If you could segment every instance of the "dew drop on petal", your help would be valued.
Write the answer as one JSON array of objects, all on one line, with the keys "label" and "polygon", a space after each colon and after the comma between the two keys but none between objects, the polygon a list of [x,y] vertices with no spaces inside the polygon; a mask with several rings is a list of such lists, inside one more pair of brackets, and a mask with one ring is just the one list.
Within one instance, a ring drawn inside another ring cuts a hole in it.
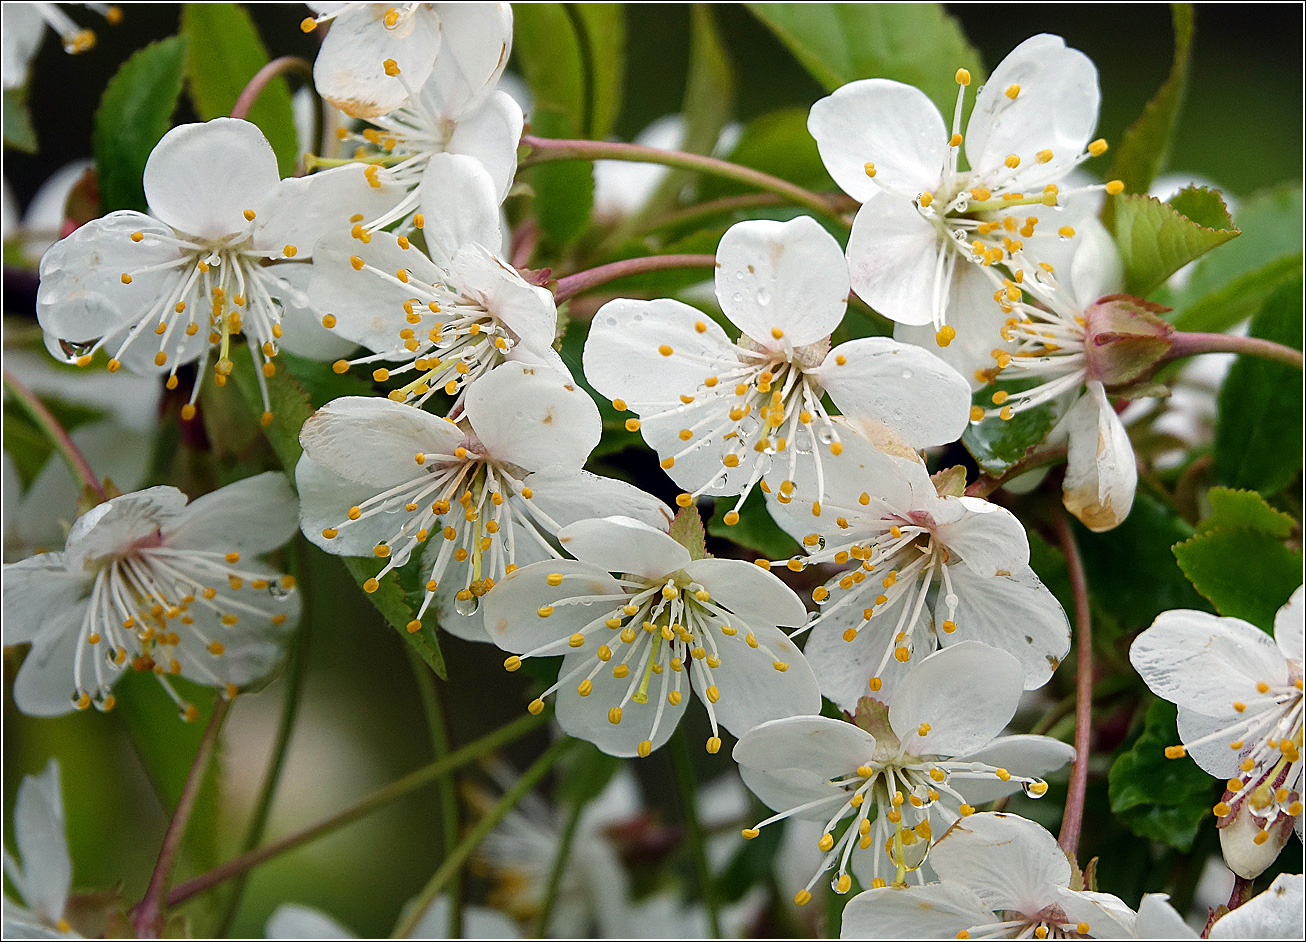
[{"label": "dew drop on petal", "polygon": [[69,359],[76,358],[90,353],[94,348],[97,340],[83,341],[72,341],[60,339],[58,342],[59,350]]},{"label": "dew drop on petal", "polygon": [[479,598],[473,594],[470,598],[464,599],[459,598],[455,600],[455,611],[459,614],[465,616],[470,616],[475,614],[478,609],[479,603]]}]

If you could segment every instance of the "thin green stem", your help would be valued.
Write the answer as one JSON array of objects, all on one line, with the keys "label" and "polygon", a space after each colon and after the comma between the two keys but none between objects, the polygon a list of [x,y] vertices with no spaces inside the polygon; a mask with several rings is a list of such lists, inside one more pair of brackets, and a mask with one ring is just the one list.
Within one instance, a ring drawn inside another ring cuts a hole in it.
[{"label": "thin green stem", "polygon": [[258,865],[334,831],[432,782],[441,776],[531,732],[546,721],[545,713],[537,716],[528,714],[452,753],[442,760],[435,761],[371,793],[353,804],[305,829],[277,840],[258,849],[238,856],[173,888],[168,897],[168,906],[176,906],[190,898]]},{"label": "thin green stem", "polygon": [[689,744],[682,728],[673,735],[668,746],[675,787],[687,828],[686,836],[689,843],[704,907],[707,915],[710,933],[713,938],[722,938],[718,899],[707,855],[704,831],[698,812],[696,797],[697,786]]},{"label": "thin green stem", "polygon": [[1067,454],[1066,445],[1050,447],[1042,451],[1031,453],[1014,464],[1000,475],[982,475],[967,487],[965,492],[966,496],[986,498],[1014,478],[1044,465],[1051,464],[1065,458]]},{"label": "thin green stem", "polygon": [[521,168],[544,162],[576,160],[590,161],[604,159],[660,164],[709,174],[737,181],[758,189],[783,196],[788,201],[808,209],[836,222],[844,228],[849,226],[838,207],[821,195],[769,174],[713,157],[618,142],[552,139],[523,135],[521,143],[532,150],[520,163]]},{"label": "thin green stem", "polygon": [[473,826],[451,854],[447,855],[418,896],[414,904],[396,926],[391,938],[409,938],[426,912],[448,882],[461,868],[473,851],[517,804],[552,768],[577,741],[566,737],[556,741],[535,761],[490,811]]},{"label": "thin green stem", "polygon": [[219,698],[199,744],[172,818],[165,833],[158,858],[144,897],[132,911],[131,922],[138,938],[158,938],[163,928],[163,914],[167,884],[203,782],[205,771],[230,707],[230,700]]},{"label": "thin green stem", "polygon": [[[247,853],[259,846],[263,839],[288,752],[299,709],[310,656],[313,598],[313,579],[305,558],[304,544],[297,539],[292,545],[294,565],[293,573],[299,581],[301,597],[309,602],[303,608],[285,672],[286,685],[283,694],[282,710],[268,764],[240,852]],[[245,871],[236,876],[214,935],[221,937],[228,935],[239,909],[250,871]]]},{"label": "thin green stem", "polygon": [[79,480],[102,501],[110,499],[103,484],[96,476],[85,456],[73,441],[68,433],[37,396],[5,368],[3,372],[4,385],[21,404],[68,465],[75,479]]},{"label": "thin green stem", "polygon": [[585,806],[584,802],[574,802],[568,811],[568,815],[550,871],[544,897],[534,927],[534,936],[538,938],[547,938],[548,925],[560,891],[563,876],[570,858],[576,832]]},{"label": "thin green stem", "polygon": [[1093,673],[1091,610],[1084,564],[1065,513],[1059,506],[1055,512],[1054,522],[1065,558],[1074,600],[1076,647],[1076,695],[1074,745],[1076,751],[1058,843],[1072,859],[1076,858],[1085,808],[1092,728],[1091,724]]},{"label": "thin green stem", "polygon": [[[406,648],[426,717],[434,756],[438,760],[447,757],[451,750],[447,719],[439,692],[435,686],[430,668],[411,647]],[[446,858],[456,850],[460,829],[460,821],[456,779],[451,770],[436,781],[440,804],[441,830],[444,854]],[[463,926],[463,888],[461,879],[455,879],[450,887],[450,913],[447,933],[449,938],[461,938]]]}]

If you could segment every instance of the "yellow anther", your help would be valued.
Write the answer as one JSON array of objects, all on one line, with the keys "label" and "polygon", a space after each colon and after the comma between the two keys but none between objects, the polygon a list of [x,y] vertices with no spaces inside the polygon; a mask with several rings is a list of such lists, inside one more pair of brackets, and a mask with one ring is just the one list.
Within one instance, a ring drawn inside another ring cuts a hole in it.
[{"label": "yellow anther", "polygon": [[864,165],[864,171],[869,178],[874,178],[877,172],[876,165],[872,162],[866,162]]},{"label": "yellow anther", "polygon": [[1020,159],[1018,155],[1014,154],[1010,154],[1005,158],[1004,163],[1007,168],[1012,169],[1018,168],[1020,164]]},{"label": "yellow anther", "polygon": [[1005,89],[1004,93],[1009,99],[1014,100],[1017,98],[1021,90],[1021,86],[1018,84],[1012,84]]},{"label": "yellow anther", "polygon": [[960,147],[963,141],[963,136],[959,133],[954,133],[951,137],[949,143],[949,147]]},{"label": "yellow anther", "polygon": [[534,715],[539,715],[544,709],[545,705],[543,700],[538,698],[532,701],[531,701],[527,708],[530,713]]},{"label": "yellow anther", "polygon": [[946,633],[950,634],[955,632],[957,626],[952,620],[945,620],[942,624],[942,630]]},{"label": "yellow anther", "polygon": [[1235,711],[1241,713],[1246,710],[1246,703],[1239,701],[1234,701],[1232,705]]},{"label": "yellow anther", "polygon": [[383,61],[383,67],[386,75],[391,77],[398,76],[401,71],[396,61],[392,58],[389,58]]},{"label": "yellow anther", "polygon": [[1185,747],[1181,745],[1174,745],[1165,747],[1164,754],[1167,759],[1176,759],[1184,757],[1186,753]]},{"label": "yellow anther", "polygon": [[622,714],[622,708],[618,706],[611,708],[608,713],[608,719],[611,724],[617,725],[621,722]]},{"label": "yellow anther", "polygon": [[671,356],[674,352],[672,346],[664,344],[658,347],[658,351],[662,356],[667,357]]},{"label": "yellow anther", "polygon": [[783,338],[784,334],[783,330],[778,327],[771,327],[771,334],[774,339],[778,340]]},{"label": "yellow anther", "polygon": [[1114,180],[1107,183],[1105,187],[1106,191],[1109,195],[1116,195],[1120,193],[1124,190],[1124,185],[1123,181],[1118,180]]},{"label": "yellow anther", "polygon": [[593,684],[591,680],[587,678],[578,685],[577,690],[578,694],[583,697],[588,697],[593,690]]},{"label": "yellow anther", "polygon": [[1058,235],[1063,238],[1073,238],[1077,231],[1071,226],[1063,226],[1058,229]]},{"label": "yellow anther", "polygon": [[354,255],[350,257],[351,266],[357,271],[361,271],[365,266],[365,261],[360,256]]},{"label": "yellow anther", "polygon": [[966,68],[959,68],[955,74],[955,81],[962,86],[968,86],[971,82],[971,74]]},{"label": "yellow anther", "polygon": [[708,738],[705,745],[706,751],[710,754],[717,754],[722,746],[722,741],[719,737],[713,736]]},{"label": "yellow anther", "polygon": [[962,804],[959,809],[960,813],[964,816],[968,816],[974,813],[975,811],[974,807],[968,804]]},{"label": "yellow anther", "polygon": [[1090,155],[1094,157],[1099,156],[1108,150],[1108,144],[1105,139],[1099,138],[1088,145],[1087,149]]}]

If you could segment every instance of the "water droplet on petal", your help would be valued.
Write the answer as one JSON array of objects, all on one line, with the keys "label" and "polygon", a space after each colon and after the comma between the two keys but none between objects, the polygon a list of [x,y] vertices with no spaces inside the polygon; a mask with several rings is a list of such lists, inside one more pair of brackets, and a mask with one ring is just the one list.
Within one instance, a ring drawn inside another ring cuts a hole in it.
[{"label": "water droplet on petal", "polygon": [[98,340],[82,341],[72,341],[60,339],[58,342],[59,350],[69,359],[74,359],[87,354],[91,352]]},{"label": "water droplet on petal", "polygon": [[479,606],[479,598],[473,594],[471,597],[466,599],[458,598],[455,601],[455,609],[458,614],[465,616],[470,616],[475,614]]},{"label": "water droplet on petal", "polygon": [[1048,788],[1046,782],[1040,779],[1036,779],[1029,782],[1022,783],[1022,788],[1026,796],[1032,799],[1038,799],[1043,797],[1047,794]]},{"label": "water droplet on petal", "polygon": [[766,306],[770,303],[771,295],[769,291],[765,289],[759,289],[756,294],[756,301],[761,306]]}]

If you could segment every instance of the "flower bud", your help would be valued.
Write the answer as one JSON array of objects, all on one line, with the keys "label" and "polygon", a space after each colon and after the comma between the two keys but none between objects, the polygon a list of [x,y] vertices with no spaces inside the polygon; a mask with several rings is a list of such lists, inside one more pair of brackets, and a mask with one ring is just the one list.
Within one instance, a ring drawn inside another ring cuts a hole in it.
[{"label": "flower bud", "polygon": [[1117,294],[1100,298],[1084,311],[1086,333],[1084,346],[1089,380],[1098,380],[1112,393],[1144,383],[1160,363],[1172,344],[1173,326],[1159,316],[1169,309],[1129,295]]}]

